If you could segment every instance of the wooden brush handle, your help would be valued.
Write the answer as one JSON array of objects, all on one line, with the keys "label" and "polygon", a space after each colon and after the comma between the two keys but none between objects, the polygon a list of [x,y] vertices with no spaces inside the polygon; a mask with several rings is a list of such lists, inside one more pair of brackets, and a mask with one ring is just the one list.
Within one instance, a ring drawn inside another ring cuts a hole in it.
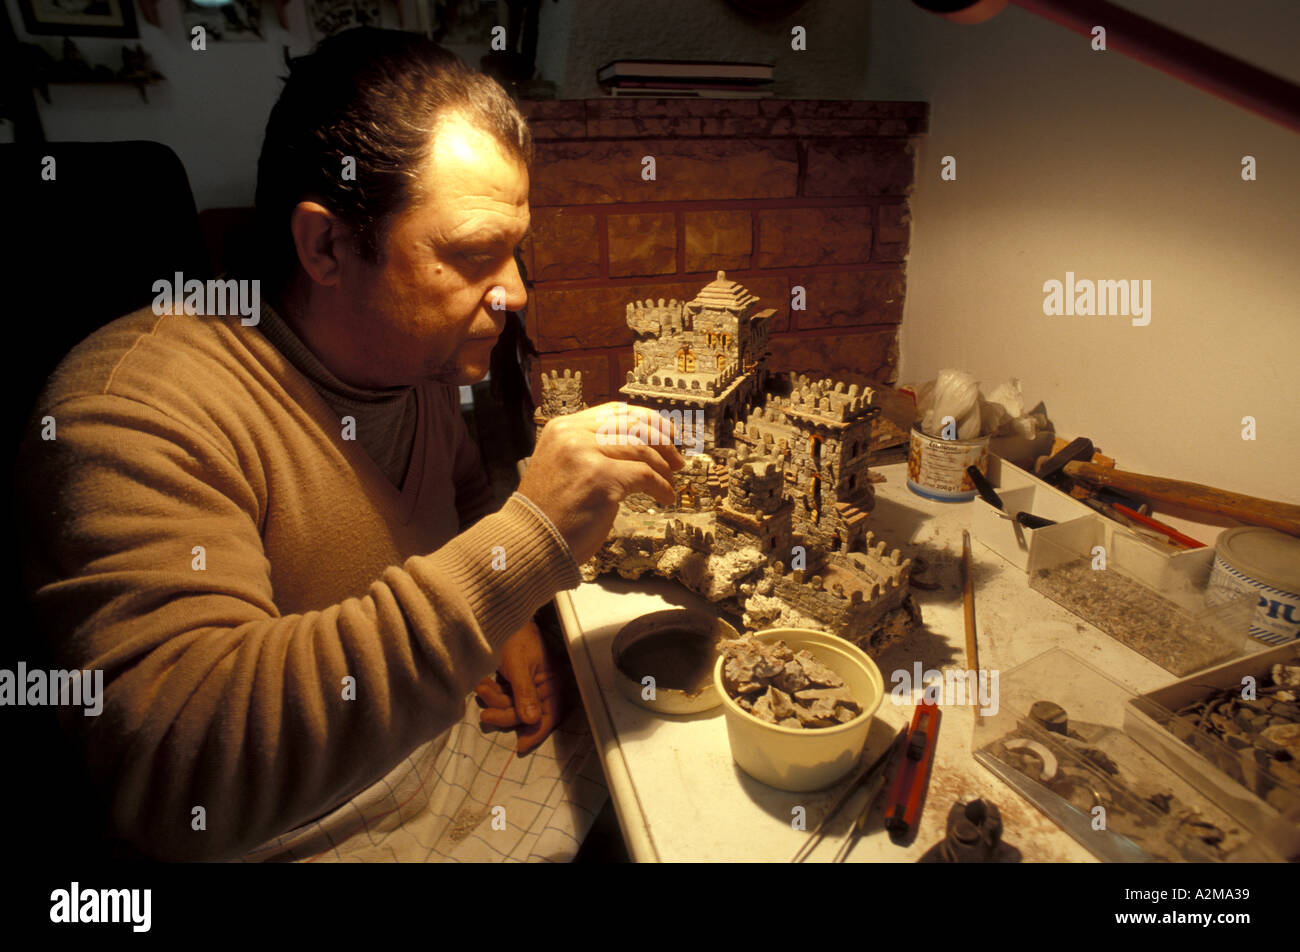
[{"label": "wooden brush handle", "polygon": [[1111,469],[1084,462],[1070,462],[1064,468],[1064,473],[1073,478],[1135,494],[1151,500],[1167,502],[1199,511],[1221,514],[1245,523],[1270,527],[1300,537],[1300,506],[1238,494],[1198,484]]}]

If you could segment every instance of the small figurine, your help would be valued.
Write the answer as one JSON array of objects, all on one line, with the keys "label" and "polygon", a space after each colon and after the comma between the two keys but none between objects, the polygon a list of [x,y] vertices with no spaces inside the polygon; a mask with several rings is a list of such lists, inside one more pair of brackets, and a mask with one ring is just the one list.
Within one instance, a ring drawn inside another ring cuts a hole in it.
[{"label": "small figurine", "polygon": [[945,839],[928,850],[917,862],[926,863],[1013,863],[1021,861],[1021,854],[1018,849],[1001,841],[1002,823],[999,809],[991,802],[976,799],[968,803],[956,802],[950,810],[947,822],[947,835]]}]

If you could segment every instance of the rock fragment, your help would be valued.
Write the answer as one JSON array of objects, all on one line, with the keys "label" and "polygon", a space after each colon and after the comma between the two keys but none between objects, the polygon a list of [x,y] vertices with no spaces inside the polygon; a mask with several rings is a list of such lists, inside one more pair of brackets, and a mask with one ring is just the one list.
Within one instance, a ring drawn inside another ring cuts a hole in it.
[{"label": "rock fragment", "polygon": [[807,649],[795,652],[784,642],[767,644],[748,635],[739,639],[722,643],[724,687],[743,710],[764,721],[786,727],[809,728],[826,728],[850,721],[862,713],[862,708],[845,683],[832,669],[818,661]]}]

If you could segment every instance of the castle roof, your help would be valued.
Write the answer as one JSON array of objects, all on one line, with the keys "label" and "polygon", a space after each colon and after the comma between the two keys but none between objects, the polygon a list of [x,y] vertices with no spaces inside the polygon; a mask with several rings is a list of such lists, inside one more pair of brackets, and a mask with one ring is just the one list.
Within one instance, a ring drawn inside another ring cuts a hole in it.
[{"label": "castle roof", "polygon": [[740,314],[759,299],[737,282],[726,279],[725,272],[719,269],[716,279],[704,287],[688,306],[698,306],[702,308],[730,310]]}]

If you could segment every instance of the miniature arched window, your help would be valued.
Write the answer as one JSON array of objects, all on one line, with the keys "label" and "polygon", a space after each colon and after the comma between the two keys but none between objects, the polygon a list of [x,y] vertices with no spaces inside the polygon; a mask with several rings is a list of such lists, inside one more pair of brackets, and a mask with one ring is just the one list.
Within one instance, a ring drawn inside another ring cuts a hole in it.
[{"label": "miniature arched window", "polygon": [[727,334],[722,334],[723,347],[731,347],[731,335]]},{"label": "miniature arched window", "polygon": [[856,487],[856,475],[851,475],[849,481],[849,486],[850,490],[855,489]]},{"label": "miniature arched window", "polygon": [[851,446],[851,452],[850,456],[855,457],[858,455],[860,443],[855,440]]},{"label": "miniature arched window", "polygon": [[720,371],[726,368],[727,362],[725,354],[718,354],[716,360],[716,369]]},{"label": "miniature arched window", "polygon": [[810,438],[809,454],[815,466],[820,465],[821,448],[823,441],[821,436],[813,434]]},{"label": "miniature arched window", "polygon": [[634,352],[634,368],[640,367],[642,364],[644,359],[644,355],[639,352]]},{"label": "miniature arched window", "polygon": [[841,548],[841,537],[839,533],[835,532],[832,537],[833,545],[833,549],[837,551]]},{"label": "miniature arched window", "polygon": [[714,345],[714,337],[715,335],[711,332],[707,332],[706,336],[707,338],[707,344],[711,349]]}]

